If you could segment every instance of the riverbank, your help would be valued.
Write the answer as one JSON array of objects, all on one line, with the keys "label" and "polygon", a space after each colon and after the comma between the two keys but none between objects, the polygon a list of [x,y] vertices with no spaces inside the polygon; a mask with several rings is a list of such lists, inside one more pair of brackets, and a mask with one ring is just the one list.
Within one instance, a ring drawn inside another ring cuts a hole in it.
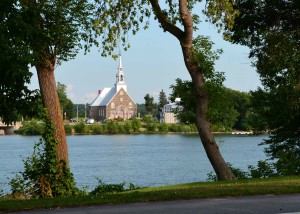
[{"label": "riverbank", "polygon": [[146,188],[118,193],[103,194],[98,196],[89,196],[91,195],[72,197],[41,199],[29,199],[25,200],[15,199],[10,199],[0,198],[0,211],[5,212],[10,212],[23,210],[40,209],[61,208],[65,207],[84,206],[110,204],[129,203],[140,202],[159,201],[182,200],[205,198],[236,196],[265,195],[270,194],[274,195],[281,194],[285,194],[300,193],[300,176],[295,177],[281,177],[265,179],[255,179],[215,182],[204,182],[192,183],[168,186]]},{"label": "riverbank", "polygon": [[[173,124],[159,123],[155,121],[143,121],[136,119],[131,119],[133,120],[121,121],[116,120],[106,121],[105,123],[101,123],[86,124],[82,122],[70,123],[65,123],[65,126],[64,126],[66,134],[88,134],[99,135],[103,134],[105,135],[128,134],[186,134],[198,134],[197,127],[193,124]],[[44,126],[43,122],[35,120],[23,122],[23,126],[16,130],[16,134],[27,135],[39,135],[43,132]],[[250,131],[242,130],[240,131],[228,129],[229,130],[223,129],[219,130],[211,130],[216,134],[238,134],[245,135],[254,134]]]}]

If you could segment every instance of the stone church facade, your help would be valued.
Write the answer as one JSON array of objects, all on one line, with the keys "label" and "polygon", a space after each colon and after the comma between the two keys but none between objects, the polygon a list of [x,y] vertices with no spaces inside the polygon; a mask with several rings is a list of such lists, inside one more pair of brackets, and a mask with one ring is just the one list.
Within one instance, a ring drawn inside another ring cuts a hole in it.
[{"label": "stone church facade", "polygon": [[119,60],[119,64],[118,71],[116,75],[116,82],[114,86],[115,87],[107,88],[98,91],[98,95],[92,103],[90,113],[90,118],[92,118],[96,121],[103,121],[109,119],[114,119],[118,118],[123,119],[128,119],[133,118],[137,116],[137,106],[134,100],[128,95],[127,90],[127,85],[125,81],[125,75],[122,64],[122,60],[120,56]]}]

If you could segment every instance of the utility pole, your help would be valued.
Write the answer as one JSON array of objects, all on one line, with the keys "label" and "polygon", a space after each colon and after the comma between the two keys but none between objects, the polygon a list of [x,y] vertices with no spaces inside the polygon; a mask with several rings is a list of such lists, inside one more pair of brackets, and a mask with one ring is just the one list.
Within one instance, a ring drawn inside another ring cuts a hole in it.
[{"label": "utility pole", "polygon": [[86,119],[86,101],[87,97],[84,98],[85,102],[85,121]]}]

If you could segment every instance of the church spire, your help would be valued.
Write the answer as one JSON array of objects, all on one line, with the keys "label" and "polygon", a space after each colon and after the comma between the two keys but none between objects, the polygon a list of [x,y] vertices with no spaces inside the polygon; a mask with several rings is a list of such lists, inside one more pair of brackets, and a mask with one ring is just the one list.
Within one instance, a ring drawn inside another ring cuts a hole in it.
[{"label": "church spire", "polygon": [[119,62],[118,71],[116,75],[116,88],[118,92],[121,87],[124,88],[125,91],[127,91],[127,87],[125,81],[125,76],[123,68],[121,54],[119,57]]},{"label": "church spire", "polygon": [[119,59],[119,68],[118,66],[119,70],[121,68],[123,68],[122,63],[122,59],[120,54]]},{"label": "church spire", "polygon": [[118,71],[116,75],[116,84],[121,83],[125,83],[125,75],[123,69],[122,63],[122,59],[120,55],[119,60],[119,62]]}]

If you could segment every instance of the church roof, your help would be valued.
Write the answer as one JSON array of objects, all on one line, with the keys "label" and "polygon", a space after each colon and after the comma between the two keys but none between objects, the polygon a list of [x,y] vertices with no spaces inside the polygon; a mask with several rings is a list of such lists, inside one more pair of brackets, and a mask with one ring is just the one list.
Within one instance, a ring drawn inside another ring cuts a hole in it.
[{"label": "church roof", "polygon": [[115,87],[111,88],[104,88],[103,90],[96,98],[92,103],[91,106],[104,106],[108,104],[109,102],[113,97],[116,93]]},{"label": "church roof", "polygon": [[[104,88],[103,90],[95,99],[91,104],[91,106],[105,106],[109,104],[109,103],[118,92],[118,91],[122,89],[127,93],[127,85],[125,82],[125,75],[123,69],[122,60],[120,55],[119,60],[119,64],[118,71],[116,75],[116,80],[115,87],[109,88]],[[130,98],[132,101],[134,100]],[[129,96],[128,93],[127,95]]]}]

